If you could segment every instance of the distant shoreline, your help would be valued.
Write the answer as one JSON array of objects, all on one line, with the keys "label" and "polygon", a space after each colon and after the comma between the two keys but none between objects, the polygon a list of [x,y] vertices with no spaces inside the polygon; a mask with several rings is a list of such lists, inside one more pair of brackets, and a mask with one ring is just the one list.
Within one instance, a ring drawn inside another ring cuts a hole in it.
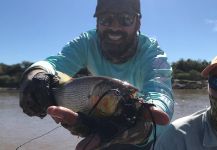
[{"label": "distant shoreline", "polygon": [[[206,80],[197,81],[185,80],[174,79],[172,84],[172,88],[175,89],[207,89],[208,81]],[[9,91],[19,91],[19,88],[13,87],[15,88],[11,87],[0,87],[0,92]]]},{"label": "distant shoreline", "polygon": [[194,81],[188,80],[184,80],[174,79],[173,83],[172,84],[173,89],[207,89],[208,81],[206,80]]}]

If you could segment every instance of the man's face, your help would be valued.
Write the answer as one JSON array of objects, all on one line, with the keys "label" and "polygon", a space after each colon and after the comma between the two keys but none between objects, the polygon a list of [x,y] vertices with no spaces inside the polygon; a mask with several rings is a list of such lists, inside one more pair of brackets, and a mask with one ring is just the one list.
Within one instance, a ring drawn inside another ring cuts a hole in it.
[{"label": "man's face", "polygon": [[97,19],[97,27],[99,31],[102,35],[104,39],[108,40],[108,42],[115,43],[120,43],[123,41],[134,37],[138,29],[136,19],[137,21],[137,16],[132,14],[122,13],[109,13],[109,12],[99,16]]},{"label": "man's face", "polygon": [[[215,68],[210,72],[209,77],[211,77],[213,82],[216,82],[217,82],[217,68]],[[211,88],[211,86],[212,88],[211,83],[209,83],[209,91],[210,95],[211,95],[217,99],[217,89]],[[215,85],[214,83],[212,84]]]},{"label": "man's face", "polygon": [[209,77],[209,94],[211,109],[211,123],[213,127],[217,130],[217,68],[215,68],[210,72]]},{"label": "man's face", "polygon": [[137,33],[140,24],[139,20],[138,15],[133,14],[135,15],[124,13],[113,13],[107,12],[109,13],[105,13],[97,17],[97,28],[100,38],[102,45],[108,49],[112,49],[110,50],[118,53],[118,51],[121,53],[127,49],[133,43]]}]

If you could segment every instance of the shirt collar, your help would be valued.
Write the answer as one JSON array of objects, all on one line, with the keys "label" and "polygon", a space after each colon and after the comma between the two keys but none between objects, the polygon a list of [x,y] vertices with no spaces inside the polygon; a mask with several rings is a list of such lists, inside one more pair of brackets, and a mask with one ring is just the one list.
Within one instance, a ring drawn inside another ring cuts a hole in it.
[{"label": "shirt collar", "polygon": [[208,113],[210,113],[210,108],[208,108],[206,112],[206,114],[205,112],[202,118],[202,122],[204,131],[203,144],[204,147],[217,147],[217,135],[216,131],[212,128],[208,118],[209,117]]}]

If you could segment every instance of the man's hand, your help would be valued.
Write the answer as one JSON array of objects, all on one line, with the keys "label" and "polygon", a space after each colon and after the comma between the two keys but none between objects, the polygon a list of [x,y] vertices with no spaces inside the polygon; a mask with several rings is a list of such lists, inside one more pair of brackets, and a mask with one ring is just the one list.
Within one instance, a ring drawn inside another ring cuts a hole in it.
[{"label": "man's hand", "polygon": [[47,113],[48,114],[53,118],[56,123],[60,123],[70,125],[68,126],[73,126],[77,123],[78,117],[78,113],[75,112],[67,108],[60,106],[50,106],[49,108],[48,106]]},{"label": "man's hand", "polygon": [[23,110],[23,112],[30,116],[37,116],[42,118],[47,115],[46,114],[47,108],[52,105],[56,105],[52,96],[51,88],[58,83],[58,81],[56,77],[54,75],[48,74],[43,70],[42,69],[38,69],[32,71],[27,74],[26,73],[22,79],[20,87],[20,105]]},{"label": "man's hand", "polygon": [[[76,125],[78,122],[79,114],[67,108],[59,106],[49,106],[47,110],[47,114],[48,114],[54,119],[56,123],[60,123],[69,130],[70,130],[70,127],[76,126]],[[96,134],[91,134],[86,137],[80,142],[78,144],[76,147],[76,150],[94,150],[98,147],[99,147],[101,141],[100,137]]]},{"label": "man's hand", "polygon": [[[85,135],[83,140],[77,145],[76,150],[93,150],[104,147],[109,147],[116,143],[126,143],[124,144],[134,143],[136,138],[136,141],[140,140],[140,142],[149,137],[149,135],[151,128],[151,124],[147,123],[145,128],[144,123],[146,121],[150,122],[154,121],[157,124],[164,125],[168,124],[169,120],[168,115],[159,108],[154,105],[146,104],[141,111],[138,119],[136,125],[131,128],[127,128],[129,136],[127,138],[123,131],[118,136],[113,138],[109,133],[113,135],[118,133],[119,131],[118,125],[124,128],[124,124],[118,124],[120,123],[118,120],[117,124],[112,124],[112,120],[100,119],[95,118],[81,113],[77,113],[67,108],[59,106],[52,106],[48,107],[47,112],[55,121],[56,123],[60,123],[74,135]],[[81,130],[77,130],[81,125],[85,126]],[[88,131],[87,134],[79,134],[83,131]],[[137,137],[131,137],[132,134],[136,134]],[[105,141],[106,137],[110,139]]]},{"label": "man's hand", "polygon": [[146,110],[144,110],[144,116],[147,121],[154,121],[156,124],[161,125],[166,125],[168,124],[170,120],[169,121],[169,116],[163,111],[159,108],[155,106],[152,106],[149,108],[149,112],[146,108]]}]

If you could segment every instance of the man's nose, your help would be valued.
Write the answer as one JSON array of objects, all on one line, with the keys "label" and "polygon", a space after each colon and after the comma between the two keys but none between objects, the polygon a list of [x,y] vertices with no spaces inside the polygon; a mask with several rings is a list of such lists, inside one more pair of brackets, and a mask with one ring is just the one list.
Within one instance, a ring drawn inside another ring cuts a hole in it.
[{"label": "man's nose", "polygon": [[122,29],[122,27],[117,19],[115,17],[115,20],[114,18],[110,27],[110,29],[114,30],[112,31],[117,31],[121,29]]}]

